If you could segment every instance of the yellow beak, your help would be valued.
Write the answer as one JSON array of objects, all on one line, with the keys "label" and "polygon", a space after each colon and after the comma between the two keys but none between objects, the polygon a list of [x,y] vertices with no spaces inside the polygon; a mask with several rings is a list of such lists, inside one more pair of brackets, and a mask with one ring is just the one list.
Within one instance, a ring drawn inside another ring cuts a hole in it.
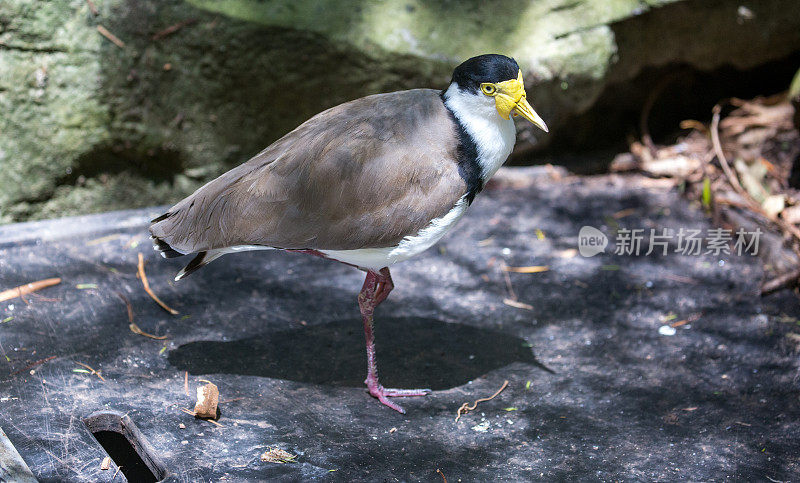
[{"label": "yellow beak", "polygon": [[544,131],[549,132],[548,128],[543,120],[534,110],[527,100],[523,82],[521,69],[517,78],[495,84],[497,90],[495,95],[496,107],[502,118],[509,119],[511,114],[521,116],[529,121]]}]

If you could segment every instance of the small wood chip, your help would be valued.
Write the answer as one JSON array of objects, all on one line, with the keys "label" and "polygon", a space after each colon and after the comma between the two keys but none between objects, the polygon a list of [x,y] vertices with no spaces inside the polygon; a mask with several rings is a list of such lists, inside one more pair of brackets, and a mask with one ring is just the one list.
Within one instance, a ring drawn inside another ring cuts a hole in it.
[{"label": "small wood chip", "polygon": [[215,384],[209,382],[197,388],[197,401],[194,408],[195,416],[201,418],[207,418],[216,419],[219,399],[219,390]]},{"label": "small wood chip", "polygon": [[263,462],[277,463],[281,464],[286,463],[292,463],[296,462],[296,456],[284,450],[277,448],[271,448],[266,451],[260,456],[260,460]]},{"label": "small wood chip", "polygon": [[491,396],[487,398],[482,398],[475,401],[471,406],[467,403],[462,404],[462,406],[458,408],[457,413],[455,420],[457,423],[461,416],[471,411],[475,410],[479,403],[488,401],[493,399],[499,395],[508,385],[510,381],[505,380],[502,386]]},{"label": "small wood chip", "polygon": [[179,312],[166,305],[151,289],[144,270],[144,261],[143,256],[140,252],[138,255],[138,275],[142,282],[144,289],[153,300],[164,309],[173,315],[179,314]]},{"label": "small wood chip", "polygon": [[120,48],[125,48],[125,43],[117,37],[104,27],[102,25],[98,25],[97,28],[98,32]]},{"label": "small wood chip", "polygon": [[100,469],[104,471],[108,470],[110,467],[111,461],[111,457],[107,456],[102,460],[101,464]]},{"label": "small wood chip", "polygon": [[11,289],[0,292],[0,302],[6,301],[15,298],[20,297],[51,286],[56,285],[61,283],[61,278],[50,278],[25,284]]}]

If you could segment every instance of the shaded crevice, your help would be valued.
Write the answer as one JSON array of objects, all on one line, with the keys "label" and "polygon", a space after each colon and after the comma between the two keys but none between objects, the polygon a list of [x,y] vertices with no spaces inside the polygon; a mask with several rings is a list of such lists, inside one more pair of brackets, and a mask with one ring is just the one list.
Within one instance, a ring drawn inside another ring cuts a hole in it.
[{"label": "shaded crevice", "polygon": [[80,184],[82,180],[125,172],[158,182],[167,181],[171,182],[177,174],[181,174],[184,170],[183,158],[179,151],[166,148],[150,149],[144,152],[123,144],[100,147],[82,156],[77,160],[72,171],[59,180],[57,185],[67,185]]},{"label": "shaded crevice", "polygon": [[50,47],[40,47],[21,45],[16,45],[4,43],[0,42],[0,49],[8,50],[12,50],[24,52],[45,53],[65,53],[68,51],[64,48]]},{"label": "shaded crevice", "polygon": [[[631,80],[607,85],[588,112],[569,118],[555,134],[547,150],[554,155],[602,150],[615,151],[627,151],[628,140],[641,138],[640,119],[647,103],[653,103],[646,121],[649,132],[656,143],[672,143],[681,132],[678,126],[683,119],[695,119],[705,122],[710,120],[712,107],[722,100],[733,97],[748,98],[773,95],[786,90],[800,63],[800,51],[785,58],[743,70],[728,66],[708,71],[702,71],[686,64],[673,64],[661,67],[646,68]],[[585,167],[569,165],[569,157],[581,158],[567,155],[567,167],[586,173]],[[591,172],[606,172],[608,164],[593,166]]]}]

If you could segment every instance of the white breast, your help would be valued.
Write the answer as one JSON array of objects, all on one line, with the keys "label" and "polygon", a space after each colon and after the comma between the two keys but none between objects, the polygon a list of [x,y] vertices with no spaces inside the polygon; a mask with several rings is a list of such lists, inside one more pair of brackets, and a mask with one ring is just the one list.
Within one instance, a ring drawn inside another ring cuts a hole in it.
[{"label": "white breast", "polygon": [[468,205],[466,199],[462,197],[450,211],[442,217],[431,220],[430,224],[415,235],[405,237],[397,246],[381,248],[371,248],[351,250],[321,250],[327,257],[363,268],[370,269],[376,271],[412,257],[426,250],[442,238],[457,222],[465,212]]}]

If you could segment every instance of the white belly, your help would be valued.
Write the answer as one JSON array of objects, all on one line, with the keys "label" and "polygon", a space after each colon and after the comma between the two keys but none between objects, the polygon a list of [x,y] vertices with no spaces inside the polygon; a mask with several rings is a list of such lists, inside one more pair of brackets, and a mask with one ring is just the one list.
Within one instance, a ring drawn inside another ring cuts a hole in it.
[{"label": "white belly", "polygon": [[319,250],[327,257],[363,268],[376,271],[412,257],[428,249],[443,237],[457,222],[465,212],[468,206],[465,198],[461,198],[450,212],[443,216],[432,220],[429,225],[420,231],[417,235],[405,237],[397,246],[380,248],[370,248],[351,250]]}]

